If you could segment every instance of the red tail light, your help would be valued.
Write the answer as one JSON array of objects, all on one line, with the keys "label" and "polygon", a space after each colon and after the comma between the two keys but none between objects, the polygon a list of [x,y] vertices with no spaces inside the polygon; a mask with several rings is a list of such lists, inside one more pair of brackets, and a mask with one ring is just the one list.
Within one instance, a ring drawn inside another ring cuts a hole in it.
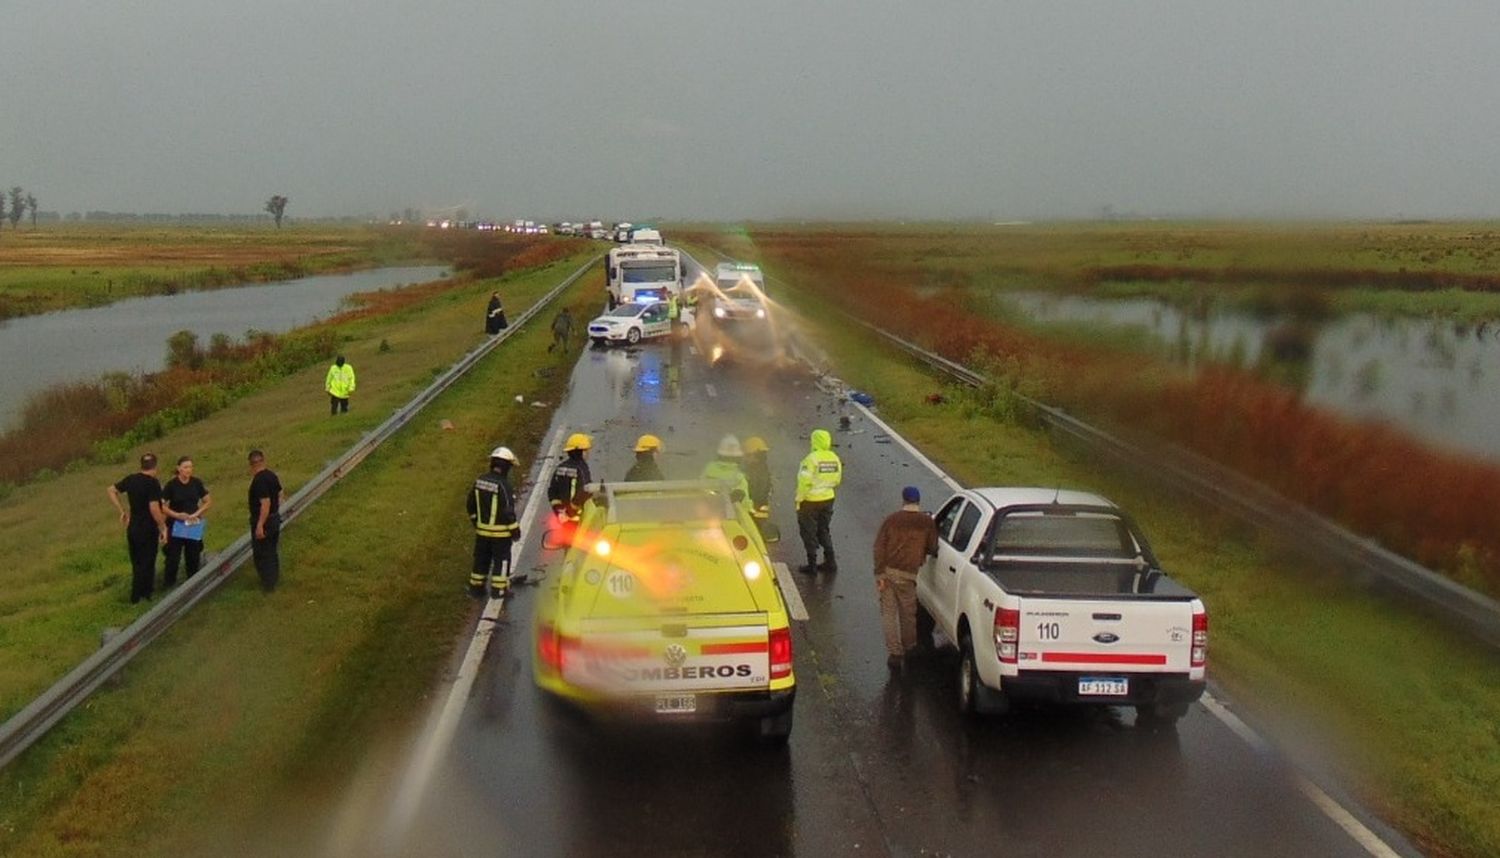
[{"label": "red tail light", "polygon": [[997,656],[1002,663],[1013,664],[1017,662],[1017,653],[1019,637],[1020,615],[1019,610],[1001,608],[996,610],[994,620],[994,639]]},{"label": "red tail light", "polygon": [[770,631],[768,647],[769,647],[770,675],[772,679],[778,679],[790,676],[792,672],[793,660],[793,654],[791,636],[789,627]]},{"label": "red tail light", "polygon": [[1192,667],[1205,667],[1208,638],[1208,615],[1202,612],[1192,614],[1192,638],[1191,659],[1190,663]]},{"label": "red tail light", "polygon": [[537,632],[537,658],[541,658],[541,663],[546,664],[547,668],[557,673],[562,673],[562,636],[550,625],[543,625]]}]

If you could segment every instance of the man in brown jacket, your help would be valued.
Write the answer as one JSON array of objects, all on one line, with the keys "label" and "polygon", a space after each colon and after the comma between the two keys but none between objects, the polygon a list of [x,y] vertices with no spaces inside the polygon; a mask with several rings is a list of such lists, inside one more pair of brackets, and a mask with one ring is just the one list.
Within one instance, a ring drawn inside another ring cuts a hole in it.
[{"label": "man in brown jacket", "polygon": [[907,486],[902,491],[903,507],[884,520],[874,541],[874,568],[888,655],[887,666],[897,671],[902,667],[905,655],[913,650],[917,643],[916,618],[916,582],[919,569],[929,556],[936,556],[938,544],[937,532],[932,517],[920,509],[920,492],[915,486]]}]

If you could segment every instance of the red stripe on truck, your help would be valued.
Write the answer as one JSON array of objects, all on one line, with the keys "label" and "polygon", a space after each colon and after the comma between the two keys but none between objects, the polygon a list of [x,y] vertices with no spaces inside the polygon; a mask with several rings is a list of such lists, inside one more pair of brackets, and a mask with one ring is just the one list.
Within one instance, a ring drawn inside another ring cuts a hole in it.
[{"label": "red stripe on truck", "polygon": [[1043,652],[1041,660],[1045,663],[1080,664],[1118,664],[1141,665],[1166,665],[1168,656],[1161,654],[1092,653],[1060,652]]},{"label": "red stripe on truck", "polygon": [[704,644],[701,648],[702,655],[717,655],[751,653],[763,653],[767,651],[767,644],[763,642],[745,643]]}]

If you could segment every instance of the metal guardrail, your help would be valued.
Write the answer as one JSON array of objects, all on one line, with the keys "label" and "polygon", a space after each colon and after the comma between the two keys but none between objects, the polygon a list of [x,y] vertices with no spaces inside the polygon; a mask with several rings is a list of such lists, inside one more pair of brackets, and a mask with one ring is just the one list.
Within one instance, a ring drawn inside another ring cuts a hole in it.
[{"label": "metal guardrail", "polygon": [[[0,768],[6,765],[41,738],[51,728],[117,672],[138,653],[228,580],[252,554],[248,532],[208,560],[198,574],[189,578],[0,727]],[[578,280],[599,260],[596,255],[521,313],[504,333],[491,337],[465,355],[438,378],[300,488],[282,507],[283,527],[291,523],[381,445],[409,423],[422,410]]]},{"label": "metal guardrail", "polygon": [[[1223,465],[1180,448],[1146,449],[1075,418],[1062,410],[1020,394],[1012,394],[1034,410],[1046,426],[1172,490],[1194,498],[1244,522],[1279,535],[1288,544],[1320,559],[1335,559],[1348,568],[1377,582],[1386,590],[1404,596],[1495,649],[1500,649],[1500,602],[1395,553]],[[838,312],[936,371],[966,385],[977,388],[989,380],[983,375],[844,311]]]}]

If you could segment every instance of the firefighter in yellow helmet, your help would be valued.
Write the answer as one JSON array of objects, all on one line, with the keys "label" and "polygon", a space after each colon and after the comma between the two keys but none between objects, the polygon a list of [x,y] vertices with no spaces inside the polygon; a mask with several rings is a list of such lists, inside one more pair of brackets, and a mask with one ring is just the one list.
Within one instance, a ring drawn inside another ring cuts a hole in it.
[{"label": "firefighter in yellow helmet", "polygon": [[564,444],[565,457],[555,468],[548,486],[548,497],[553,513],[563,520],[576,522],[580,516],[582,508],[589,496],[586,486],[593,481],[586,458],[592,444],[591,436],[581,433],[573,433]]},{"label": "firefighter in yellow helmet", "polygon": [[645,481],[657,481],[665,479],[656,458],[662,447],[661,439],[651,434],[642,434],[633,448],[637,459],[624,478],[626,482]]},{"label": "firefighter in yellow helmet", "polygon": [[744,441],[743,448],[744,455],[742,466],[748,485],[753,514],[759,524],[769,518],[772,481],[768,460],[769,446],[760,436],[751,436]]},{"label": "firefighter in yellow helmet", "polygon": [[514,491],[508,480],[509,471],[519,462],[509,447],[501,446],[490,452],[490,470],[476,478],[466,501],[468,516],[475,529],[475,542],[469,586],[473,595],[483,595],[487,581],[493,598],[503,597],[509,589],[513,542],[521,535],[516,512]]}]

